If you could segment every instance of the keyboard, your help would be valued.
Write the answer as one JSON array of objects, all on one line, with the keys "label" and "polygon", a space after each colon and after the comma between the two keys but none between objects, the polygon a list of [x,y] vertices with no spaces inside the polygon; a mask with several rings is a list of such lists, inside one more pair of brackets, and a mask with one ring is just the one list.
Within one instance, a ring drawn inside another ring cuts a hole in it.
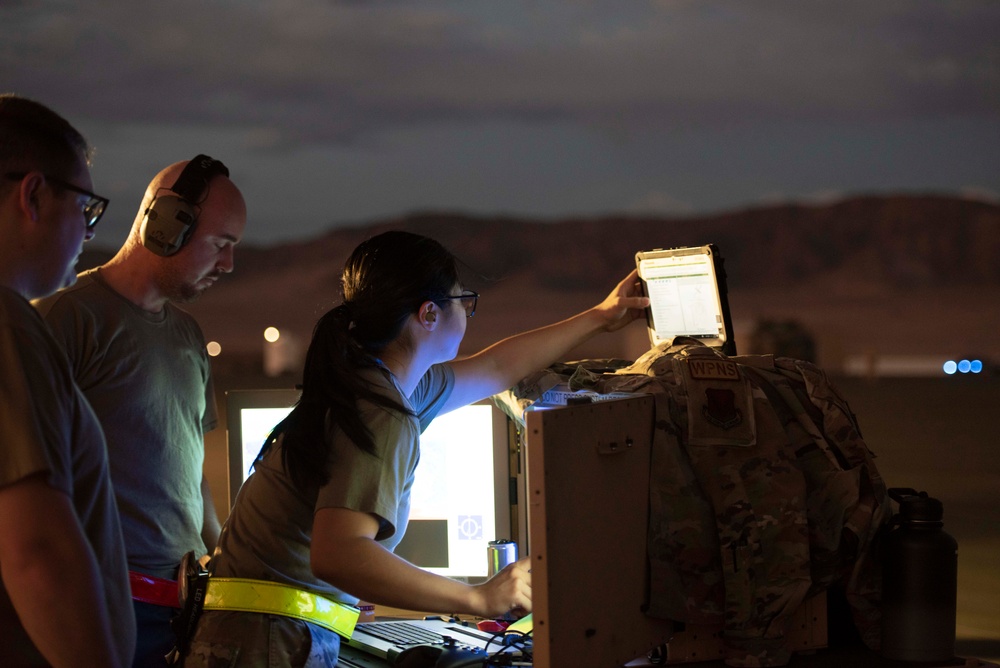
[{"label": "keyboard", "polygon": [[365,633],[402,646],[407,646],[421,644],[443,644],[444,640],[443,636],[428,630],[419,626],[397,621],[398,622],[366,622],[358,625]]}]

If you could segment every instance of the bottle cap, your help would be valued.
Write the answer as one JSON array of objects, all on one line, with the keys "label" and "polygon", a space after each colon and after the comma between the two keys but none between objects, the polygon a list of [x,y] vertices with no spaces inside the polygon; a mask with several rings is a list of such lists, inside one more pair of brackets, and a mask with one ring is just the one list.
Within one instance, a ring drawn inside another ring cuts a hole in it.
[{"label": "bottle cap", "polygon": [[943,517],[943,502],[925,495],[920,496],[911,496],[903,498],[900,502],[900,515],[903,522],[941,522]]}]

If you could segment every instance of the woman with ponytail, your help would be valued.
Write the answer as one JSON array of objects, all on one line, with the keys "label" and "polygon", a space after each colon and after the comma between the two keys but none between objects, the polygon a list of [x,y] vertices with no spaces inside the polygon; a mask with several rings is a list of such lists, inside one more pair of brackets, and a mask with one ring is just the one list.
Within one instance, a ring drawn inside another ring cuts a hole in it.
[{"label": "woman with ponytail", "polygon": [[[360,599],[394,607],[493,617],[532,610],[528,560],[512,564],[483,584],[470,585],[424,571],[392,553],[407,525],[410,489],[419,455],[419,434],[435,416],[502,391],[536,369],[547,366],[596,333],[617,330],[641,315],[649,300],[639,295],[634,271],[599,305],[561,322],[513,336],[461,360],[455,359],[469,319],[476,310],[478,295],[462,288],[456,259],[434,239],[395,230],[361,243],[347,260],[342,277],[343,302],[319,319],[306,357],[301,398],[289,415],[273,429],[237,499],[212,562],[213,578],[243,578],[277,583],[350,606]],[[187,653],[185,666],[336,666],[341,639],[335,631],[289,616],[211,609],[203,612]]]}]

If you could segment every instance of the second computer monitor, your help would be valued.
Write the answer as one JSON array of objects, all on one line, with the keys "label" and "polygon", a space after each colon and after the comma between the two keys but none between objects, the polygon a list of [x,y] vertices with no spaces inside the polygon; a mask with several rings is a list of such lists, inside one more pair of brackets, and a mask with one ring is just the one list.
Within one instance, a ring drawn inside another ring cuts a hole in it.
[{"label": "second computer monitor", "polygon": [[[421,435],[421,456],[411,494],[411,515],[406,534],[395,552],[404,558],[432,572],[473,583],[485,580],[488,572],[487,545],[492,540],[512,538],[511,509],[517,500],[511,498],[510,441],[506,415],[491,402],[483,401],[438,416]],[[254,460],[271,429],[291,411],[300,394],[296,389],[236,390],[226,393],[229,460],[230,506],[234,502],[239,488],[248,476]]]}]

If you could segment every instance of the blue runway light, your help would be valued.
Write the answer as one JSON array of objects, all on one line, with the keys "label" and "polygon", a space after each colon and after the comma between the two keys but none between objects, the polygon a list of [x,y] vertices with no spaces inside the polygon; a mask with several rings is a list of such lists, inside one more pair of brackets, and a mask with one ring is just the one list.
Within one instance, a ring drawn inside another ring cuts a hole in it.
[{"label": "blue runway light", "polygon": [[957,370],[958,366],[956,362],[952,360],[949,360],[944,363],[943,368],[944,373],[949,375],[953,375]]},{"label": "blue runway light", "polygon": [[983,364],[981,360],[972,360],[970,363],[970,371],[973,373],[980,373],[983,368]]},{"label": "blue runway light", "polygon": [[971,368],[971,361],[964,359],[958,362],[958,371],[964,374],[969,372]]}]

